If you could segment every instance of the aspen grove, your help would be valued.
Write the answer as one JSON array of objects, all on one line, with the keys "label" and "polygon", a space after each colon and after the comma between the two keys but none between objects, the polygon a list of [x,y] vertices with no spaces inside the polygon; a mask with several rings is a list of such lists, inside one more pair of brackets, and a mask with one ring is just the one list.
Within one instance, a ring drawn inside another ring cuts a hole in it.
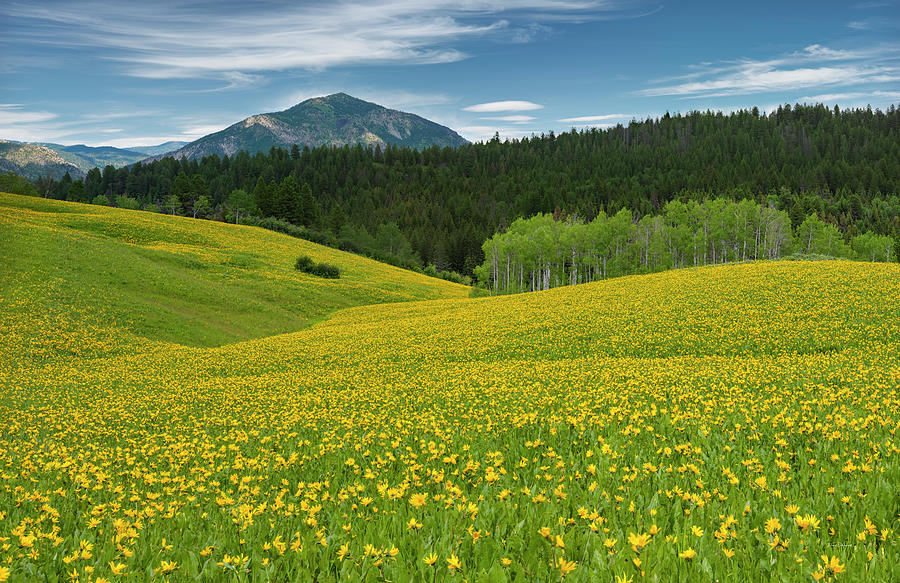
[{"label": "aspen grove", "polygon": [[659,214],[648,214],[637,220],[629,209],[624,209],[611,216],[601,211],[591,222],[585,222],[576,215],[544,214],[514,221],[504,233],[497,233],[483,244],[485,262],[475,270],[478,279],[494,293],[515,293],[590,282],[622,275],[763,259],[775,260],[793,253],[875,261],[892,261],[894,239],[869,232],[854,237],[848,246],[837,227],[820,219],[815,214],[809,215],[794,231],[788,213],[750,200],[733,201],[718,198],[701,202],[670,201]]}]

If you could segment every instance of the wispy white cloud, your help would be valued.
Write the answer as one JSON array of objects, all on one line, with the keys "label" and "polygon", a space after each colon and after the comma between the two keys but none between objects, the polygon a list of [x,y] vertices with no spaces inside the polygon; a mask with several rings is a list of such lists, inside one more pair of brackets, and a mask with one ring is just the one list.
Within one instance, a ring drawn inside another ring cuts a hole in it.
[{"label": "wispy white cloud", "polygon": [[188,141],[177,135],[175,136],[151,136],[129,137],[117,138],[110,140],[105,139],[101,141],[89,141],[86,145],[93,146],[110,146],[119,148],[123,148],[143,146],[153,146],[172,141]]},{"label": "wispy white cloud", "polygon": [[31,111],[25,110],[23,105],[19,104],[5,104],[0,106],[0,126],[14,126],[24,124],[31,124],[41,122],[45,122],[57,118],[57,114],[44,111]]},{"label": "wispy white cloud", "polygon": [[857,9],[864,10],[869,10],[882,8],[887,7],[896,6],[899,2],[896,0],[871,0],[873,1],[860,2],[856,3],[853,7]]},{"label": "wispy white cloud", "polygon": [[607,114],[603,115],[595,115],[572,117],[556,120],[560,123],[587,123],[602,122],[607,120],[622,119],[630,119],[636,116],[632,114]]},{"label": "wispy white cloud", "polygon": [[80,122],[77,120],[70,123],[92,123],[108,121],[116,119],[130,119],[141,118],[151,116],[159,116],[166,115],[166,111],[154,109],[145,109],[141,110],[133,109],[126,110],[118,110],[108,111],[101,113],[87,113],[80,116]]},{"label": "wispy white cloud", "polygon": [[857,32],[870,31],[880,31],[895,30],[900,28],[900,19],[888,17],[880,17],[861,20],[856,20],[848,22],[846,26],[850,29]]},{"label": "wispy white cloud", "polygon": [[750,64],[736,73],[717,79],[688,83],[680,85],[644,90],[639,93],[648,96],[670,95],[712,97],[791,90],[832,85],[848,85],[871,82],[897,80],[897,70],[889,68],[857,66],[835,67],[801,68],[786,70],[779,70],[756,64]]},{"label": "wispy white cloud", "polygon": [[803,50],[793,53],[793,57],[826,60],[830,61],[839,60],[847,60],[861,58],[864,54],[856,52],[844,50],[838,50],[829,48],[819,44],[814,44],[806,47]]},{"label": "wispy white cloud", "polygon": [[[177,139],[187,141],[192,141],[213,133],[223,130],[231,124],[225,125],[214,125],[192,126],[183,128],[181,133]],[[239,120],[235,120],[236,123]]]},{"label": "wispy white cloud", "polygon": [[66,134],[61,130],[61,126],[57,120],[58,115],[54,113],[45,111],[34,111],[26,109],[23,104],[1,104],[0,109],[0,138],[15,141],[44,141],[54,139]]},{"label": "wispy white cloud", "polygon": [[[0,138],[26,142],[57,142],[66,144],[85,143],[84,136],[104,136],[122,133],[125,129],[118,127],[110,127],[104,124],[111,121],[159,115],[164,117],[166,113],[160,110],[133,110],[127,111],[113,110],[100,113],[87,113],[73,119],[68,119],[54,112],[29,110],[24,104],[0,104]],[[146,144],[131,143],[131,138],[109,140],[105,138],[101,140],[87,140],[94,144],[115,145],[120,142],[135,145],[152,145],[159,142],[150,142]],[[169,139],[195,139],[205,134],[196,135],[188,132],[193,128],[188,128],[183,134]],[[206,128],[195,128],[198,132]]]},{"label": "wispy white cloud", "polygon": [[469,39],[494,38],[502,42],[527,42],[548,30],[544,22],[638,17],[654,4],[641,0],[396,0],[282,3],[278,2],[185,2],[168,0],[139,4],[105,0],[75,0],[28,3],[19,0],[0,4],[0,16],[28,23],[27,32],[18,33],[19,26],[7,27],[10,35],[59,47],[91,47],[105,51],[103,59],[125,63],[128,75],[156,79],[206,77],[226,81],[220,90],[241,88],[260,83],[262,72],[298,69],[318,70],[345,65],[446,63],[466,59],[468,54],[460,45]]},{"label": "wispy white cloud", "polygon": [[199,91],[200,92],[215,92],[256,87],[265,84],[267,81],[264,76],[256,74],[249,74],[236,71],[228,71],[221,73],[223,81],[227,83],[221,86]]},{"label": "wispy white cloud", "polygon": [[506,101],[487,102],[473,105],[463,108],[464,111],[483,113],[503,112],[512,111],[526,111],[542,109],[545,106],[528,101],[508,100]]},{"label": "wispy white cloud", "polygon": [[870,92],[851,92],[822,94],[802,97],[798,100],[802,102],[829,103],[848,101],[857,101],[861,99],[866,99],[873,98],[881,101],[900,100],[900,91],[872,91]]},{"label": "wispy white cloud", "polygon": [[693,66],[694,71],[685,75],[657,81],[658,86],[638,91],[638,95],[651,97],[655,96],[704,97],[704,98],[799,90],[818,87],[837,87],[900,82],[900,69],[896,61],[900,54],[900,47],[883,47],[861,51],[838,50],[815,44],[780,58],[765,60],[744,59],[736,62]]},{"label": "wispy white cloud", "polygon": [[44,124],[30,123],[22,125],[14,123],[8,123],[0,122],[0,138],[14,141],[31,142],[59,141],[76,134],[71,130],[56,124]]},{"label": "wispy white cloud", "polygon": [[506,115],[508,116],[486,117],[482,117],[481,119],[489,121],[503,121],[517,124],[528,123],[538,118],[533,116],[523,115]]},{"label": "wispy white cloud", "polygon": [[521,44],[531,42],[537,38],[542,37],[546,37],[552,33],[552,28],[548,26],[536,23],[532,23],[522,27],[514,29],[511,38],[510,37],[511,42]]}]

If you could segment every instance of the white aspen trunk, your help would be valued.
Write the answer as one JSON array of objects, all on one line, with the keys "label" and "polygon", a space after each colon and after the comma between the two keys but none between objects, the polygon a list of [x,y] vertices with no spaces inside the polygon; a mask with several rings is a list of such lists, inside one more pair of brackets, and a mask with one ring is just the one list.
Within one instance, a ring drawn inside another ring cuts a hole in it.
[{"label": "white aspen trunk", "polygon": [[506,259],[506,288],[508,292],[510,287],[511,286],[510,277],[510,256],[511,255],[507,254]]},{"label": "white aspen trunk", "polygon": [[497,293],[499,292],[499,259],[497,251],[496,246],[492,250],[492,271],[494,292]]},{"label": "white aspen trunk", "polygon": [[574,285],[578,283],[577,278],[578,280],[578,269],[576,261],[576,249],[573,245],[572,250],[572,284]]},{"label": "white aspen trunk", "polygon": [[709,247],[708,223],[708,219],[704,219],[704,265],[708,263]]},{"label": "white aspen trunk", "polygon": [[754,258],[755,260],[759,258],[760,232],[762,226],[758,225],[757,226],[755,234],[754,253]]}]

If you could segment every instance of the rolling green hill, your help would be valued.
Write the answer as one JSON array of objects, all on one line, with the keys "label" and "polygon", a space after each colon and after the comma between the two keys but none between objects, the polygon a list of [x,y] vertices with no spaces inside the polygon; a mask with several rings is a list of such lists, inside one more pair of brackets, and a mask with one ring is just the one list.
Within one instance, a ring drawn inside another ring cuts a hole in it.
[{"label": "rolling green hill", "polygon": [[[18,298],[34,303],[32,313],[56,314],[69,320],[80,314],[99,328],[119,327],[138,337],[199,346],[207,346],[298,330],[338,309],[365,304],[467,296],[468,288],[262,229],[0,193],[0,260],[4,267],[2,294],[6,307]],[[302,253],[337,266],[344,272],[339,280],[324,280],[294,271],[294,259]],[[9,324],[16,329],[33,325],[34,321]],[[39,325],[26,334],[41,336]]]}]

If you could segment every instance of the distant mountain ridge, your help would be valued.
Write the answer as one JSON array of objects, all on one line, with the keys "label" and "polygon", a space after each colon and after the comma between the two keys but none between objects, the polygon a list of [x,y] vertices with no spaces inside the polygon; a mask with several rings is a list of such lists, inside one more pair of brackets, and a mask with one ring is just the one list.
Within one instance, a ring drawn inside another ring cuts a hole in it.
[{"label": "distant mountain ridge", "polygon": [[153,156],[174,151],[188,144],[190,142],[178,141],[169,141],[164,143],[153,146],[137,146],[129,147],[128,149],[135,152],[139,152],[148,156]]},{"label": "distant mountain ridge", "polygon": [[388,108],[341,93],[309,99],[283,111],[253,115],[224,129],[189,143],[172,141],[157,145],[120,148],[109,146],[64,145],[53,143],[30,143],[0,140],[0,172],[13,172],[31,179],[48,176],[58,180],[67,172],[75,179],[83,177],[92,168],[128,166],[140,161],[151,161],[170,156],[177,158],[198,159],[208,155],[231,156],[240,151],[267,152],[272,146],[288,148],[294,145],[315,147],[324,145],[339,146],[347,144],[382,145],[393,144],[398,146],[421,149],[434,146],[454,148],[469,143],[453,130],[417,115]]},{"label": "distant mountain ridge", "polygon": [[208,155],[231,156],[242,150],[254,154],[260,151],[266,152],[272,147],[310,146],[355,144],[374,145],[394,144],[399,146],[422,149],[433,145],[455,147],[469,143],[451,129],[416,115],[391,109],[341,93],[305,100],[284,111],[253,115],[225,129],[203,137],[172,152],[151,157],[157,159],[168,156],[179,158],[197,159]]},{"label": "distant mountain ridge", "polygon": [[0,172],[13,172],[30,179],[48,176],[58,180],[68,172],[73,179],[81,178],[92,168],[103,168],[109,164],[117,168],[130,165],[155,155],[173,151],[187,144],[187,142],[173,141],[153,146],[139,146],[128,148],[119,148],[108,146],[65,145],[41,142],[35,143],[0,140]]},{"label": "distant mountain ridge", "polygon": [[147,155],[139,151],[108,146],[91,147],[83,144],[68,146],[52,143],[38,143],[38,145],[52,149],[62,158],[76,166],[84,172],[96,167],[101,168],[110,165],[117,167],[125,166],[144,159]]},{"label": "distant mountain ridge", "polygon": [[33,180],[41,177],[48,176],[58,180],[68,172],[72,178],[77,179],[85,176],[86,172],[51,148],[37,144],[9,141],[0,139],[0,172],[11,172]]}]

